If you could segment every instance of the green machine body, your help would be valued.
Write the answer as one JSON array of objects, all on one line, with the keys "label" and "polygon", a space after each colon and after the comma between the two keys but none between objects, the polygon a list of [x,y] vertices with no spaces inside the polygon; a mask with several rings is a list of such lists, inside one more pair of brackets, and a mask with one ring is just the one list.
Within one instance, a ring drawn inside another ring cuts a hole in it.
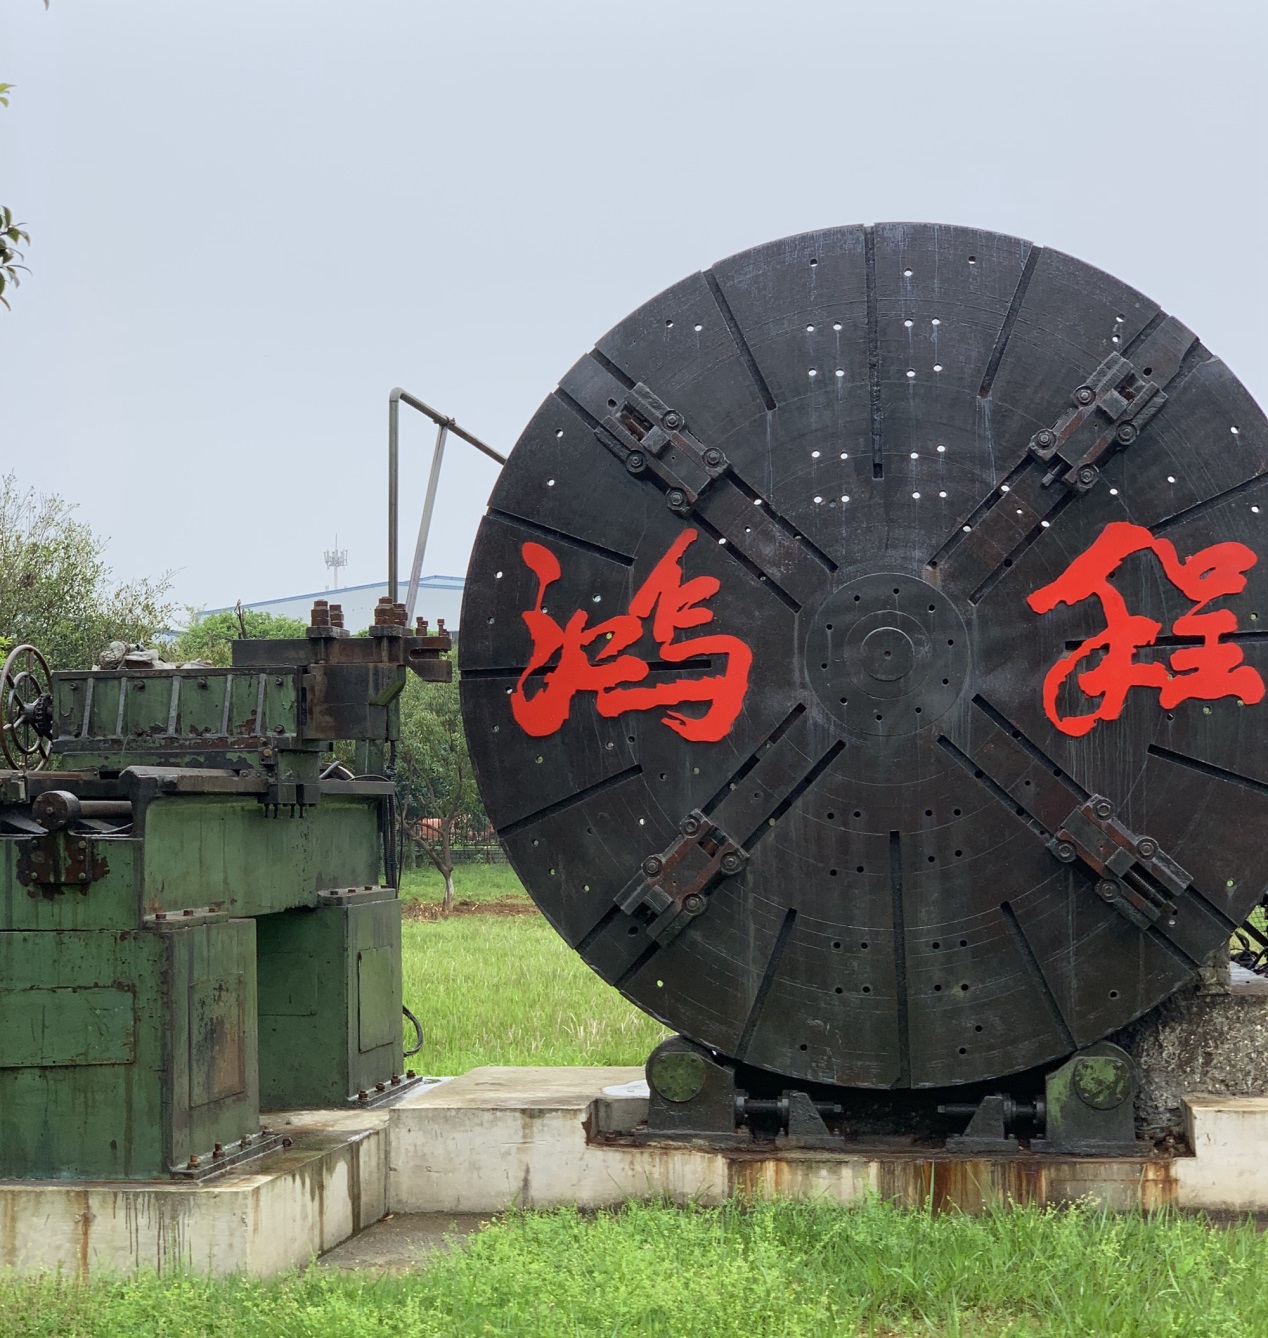
[{"label": "green machine body", "polygon": [[[368,637],[350,637],[320,600],[306,639],[235,642],[231,668],[121,663],[109,669],[49,673],[34,647],[10,653],[0,683],[6,770],[0,770],[0,1178],[141,1179],[206,1176],[278,1146],[279,1136],[261,1127],[261,1111],[364,1104],[388,1097],[411,1083],[404,1067],[395,795],[390,769],[406,673],[448,680],[448,634],[403,627],[403,607],[382,601]],[[357,743],[355,768],[334,761],[333,743],[346,738]]]}]

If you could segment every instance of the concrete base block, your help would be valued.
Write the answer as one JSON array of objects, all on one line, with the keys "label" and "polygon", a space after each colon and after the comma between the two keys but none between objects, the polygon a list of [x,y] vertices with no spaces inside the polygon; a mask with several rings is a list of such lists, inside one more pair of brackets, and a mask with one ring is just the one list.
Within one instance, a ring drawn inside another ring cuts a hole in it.
[{"label": "concrete base block", "polygon": [[1194,1156],[1174,1159],[1179,1204],[1185,1208],[1229,1212],[1261,1213],[1268,1209],[1268,1163],[1263,1152],[1268,1143],[1268,1098],[1189,1094],[1184,1099],[1188,1140]]},{"label": "concrete base block", "polygon": [[0,1269],[22,1274],[60,1273],[77,1277],[188,1270],[213,1277],[234,1273],[263,1277],[304,1263],[378,1219],[386,1211],[387,1111],[319,1111],[269,1115],[269,1126],[293,1139],[292,1146],[203,1183],[26,1181],[0,1182]]},{"label": "concrete base block", "polygon": [[617,1205],[631,1197],[664,1197],[677,1202],[719,1203],[733,1195],[811,1197],[824,1196],[846,1204],[872,1194],[908,1206],[978,1210],[1011,1202],[1044,1205],[1084,1200],[1112,1210],[1175,1208],[1268,1210],[1268,1166],[1250,1175],[1268,1131],[1268,1100],[1188,1097],[1194,1155],[1120,1158],[1054,1156],[1026,1153],[995,1157],[933,1153],[902,1145],[900,1140],[839,1151],[771,1150],[758,1144],[730,1149],[668,1142],[638,1146],[620,1134],[598,1134],[598,1113],[608,1130],[628,1130],[646,1108],[637,1091],[638,1069],[540,1069],[484,1068],[404,1100],[392,1110],[388,1199],[391,1211],[414,1213],[491,1213],[514,1206],[541,1208],[570,1204],[588,1208]]},{"label": "concrete base block", "polygon": [[641,1068],[528,1068],[486,1067],[404,1099],[391,1112],[389,1203],[391,1212],[487,1213],[513,1206],[540,1207],[571,1204],[592,1209],[631,1198],[663,1195],[716,1202],[727,1195],[719,1157],[710,1151],[680,1148],[669,1158],[644,1149],[615,1150],[586,1142],[592,1106],[605,1090],[642,1078]]},{"label": "concrete base block", "polygon": [[205,1183],[0,1182],[0,1271],[76,1276],[188,1270],[205,1275],[269,1276],[331,1249],[388,1213],[487,1214],[513,1207],[613,1207],[633,1197],[717,1204],[732,1196],[826,1197],[846,1204],[872,1194],[905,1206],[974,1211],[1011,1202],[1043,1205],[1084,1200],[1115,1210],[1161,1208],[1268,1213],[1268,1099],[1191,1094],[1183,1100],[1192,1155],[1125,1158],[1078,1158],[1022,1153],[1002,1157],[958,1156],[917,1149],[899,1139],[829,1150],[774,1150],[761,1143],[725,1148],[679,1143],[635,1144],[628,1133],[647,1113],[638,1068],[484,1068],[409,1095],[388,1110],[347,1112],[313,1111],[270,1116],[271,1126],[294,1139],[291,1147]]}]

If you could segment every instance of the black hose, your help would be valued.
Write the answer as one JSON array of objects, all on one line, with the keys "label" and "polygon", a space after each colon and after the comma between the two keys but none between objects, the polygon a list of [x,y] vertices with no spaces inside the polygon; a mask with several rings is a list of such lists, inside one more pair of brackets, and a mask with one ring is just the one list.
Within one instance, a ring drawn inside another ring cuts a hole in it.
[{"label": "black hose", "polygon": [[417,1041],[412,1048],[404,1050],[403,1055],[407,1058],[417,1054],[423,1047],[423,1030],[417,1018],[408,1007],[402,1006],[402,1014],[414,1025]]}]

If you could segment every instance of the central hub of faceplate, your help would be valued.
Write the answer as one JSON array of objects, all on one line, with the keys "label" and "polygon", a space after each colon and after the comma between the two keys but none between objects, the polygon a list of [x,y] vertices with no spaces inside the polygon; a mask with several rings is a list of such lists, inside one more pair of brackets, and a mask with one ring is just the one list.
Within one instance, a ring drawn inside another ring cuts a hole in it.
[{"label": "central hub of faceplate", "polygon": [[916,662],[916,647],[910,635],[898,627],[882,626],[867,633],[862,642],[860,660],[865,671],[874,678],[883,681],[896,681],[910,673]]},{"label": "central hub of faceplate", "polygon": [[855,735],[886,736],[911,734],[934,722],[954,703],[963,685],[969,666],[968,638],[958,611],[940,591],[908,575],[882,573],[861,577],[832,592],[810,618],[805,643],[807,676],[825,707]]}]

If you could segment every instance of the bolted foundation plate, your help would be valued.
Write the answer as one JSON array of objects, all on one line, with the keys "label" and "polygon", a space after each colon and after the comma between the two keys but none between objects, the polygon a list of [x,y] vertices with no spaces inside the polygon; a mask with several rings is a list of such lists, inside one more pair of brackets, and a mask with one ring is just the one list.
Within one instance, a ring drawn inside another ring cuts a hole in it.
[{"label": "bolted foundation plate", "polygon": [[349,1098],[348,1106],[360,1109],[369,1109],[388,1105],[407,1094],[446,1081],[448,1079],[419,1075],[410,1071],[404,1075],[397,1075],[394,1079],[376,1084],[372,1087]]},{"label": "bolted foundation plate", "polygon": [[192,1156],[188,1161],[170,1169],[171,1179],[203,1182],[290,1145],[291,1139],[266,1131],[261,1131],[258,1135],[233,1143],[221,1150],[220,1146],[200,1156]]},{"label": "bolted foundation plate", "polygon": [[[1268,617],[1268,424],[1243,387],[1185,328],[1142,294],[1065,254],[995,233],[939,225],[892,224],[808,232],[747,251],[669,288],[621,322],[569,371],[526,428],[494,490],[468,568],[460,650],[464,718],[484,802],[521,878],[554,926],[597,972],[657,1019],[715,1051],[801,1082],[878,1087],[942,1086],[992,1079],[1066,1056],[1132,1020],[1190,977],[1257,901],[1268,804],[1264,687]],[[701,836],[684,840],[680,823],[702,813]]]}]

